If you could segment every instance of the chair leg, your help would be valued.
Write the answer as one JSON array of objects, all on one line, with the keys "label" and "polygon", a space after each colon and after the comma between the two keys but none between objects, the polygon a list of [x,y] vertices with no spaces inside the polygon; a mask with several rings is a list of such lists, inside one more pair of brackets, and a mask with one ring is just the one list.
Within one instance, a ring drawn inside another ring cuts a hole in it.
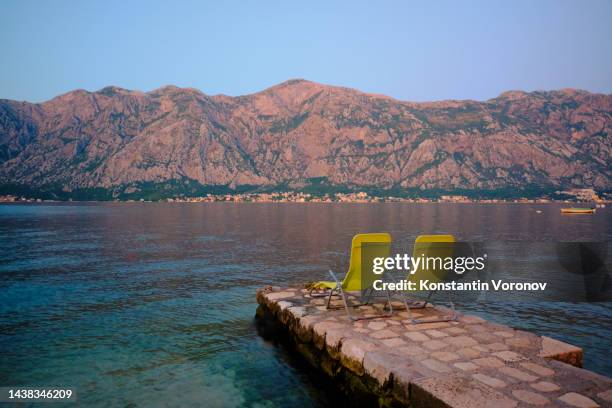
[{"label": "chair leg", "polygon": [[370,288],[369,290],[367,289],[363,292],[366,292],[365,299],[361,304],[363,305],[367,305],[369,302],[371,298],[373,291],[374,290]]},{"label": "chair leg", "polygon": [[[339,294],[343,300],[348,319],[351,320],[358,320],[358,319],[352,316],[350,312],[350,309],[348,303],[348,299],[341,286],[342,285],[338,285]],[[331,295],[330,298],[331,300]]]},{"label": "chair leg", "polygon": [[327,299],[326,305],[326,309],[330,309],[330,305],[331,299],[333,295],[336,288],[330,290],[329,295]]},{"label": "chair leg", "polygon": [[[390,292],[386,289],[387,304],[389,311],[389,312],[378,315],[370,316],[359,316],[355,317],[350,315],[348,312],[348,305],[347,301],[344,297],[343,293],[343,298],[345,302],[345,305],[347,309],[347,314],[349,314],[349,318],[354,321],[360,320],[364,320],[380,318],[391,317],[393,314],[393,307],[391,303],[391,297]],[[365,305],[365,304],[366,303],[358,305],[358,306]],[[385,309],[384,307],[383,310]]]},{"label": "chair leg", "polygon": [[391,295],[389,290],[387,288],[386,292],[389,309],[389,314],[387,315],[392,316],[393,314],[393,307],[391,301]]},{"label": "chair leg", "polygon": [[458,320],[458,313],[457,313],[455,308],[454,303],[452,300],[452,295],[450,291],[448,293],[449,302],[452,311],[451,320],[454,321]]},{"label": "chair leg", "polygon": [[[386,314],[374,316],[364,317],[355,317],[351,315],[347,296],[342,287],[342,285],[336,277],[332,270],[328,270],[332,278],[336,283],[336,288],[331,290],[328,299],[326,308],[330,309],[331,298],[333,294],[334,290],[337,290],[343,301],[346,312],[349,319],[355,321],[355,320],[370,319],[384,317],[390,317],[393,311],[392,308],[390,295],[389,291],[386,292],[389,306],[390,310],[390,314]],[[367,302],[356,305],[353,307],[364,305],[368,302],[370,297],[373,290],[368,294]]]},{"label": "chair leg", "polygon": [[428,303],[431,303],[430,300],[432,296],[436,291],[430,291],[426,299],[421,305],[413,307],[415,309],[417,309],[426,308]]},{"label": "chair leg", "polygon": [[[335,289],[334,290],[333,296],[344,296],[343,299],[348,307],[353,308],[357,308],[361,306],[367,306],[371,300],[372,295],[371,294],[373,291],[368,294],[365,302],[358,303],[354,304],[348,304],[349,300],[348,298],[348,294]],[[392,315],[393,309],[391,303],[391,297],[390,293],[386,293],[387,302],[384,307],[384,310],[390,310],[390,312],[383,315],[377,316],[375,317],[383,317]],[[330,302],[332,294],[331,292],[327,302],[326,300],[327,309],[341,309],[343,306],[331,306]]]},{"label": "chair leg", "polygon": [[411,323],[415,324],[415,320],[412,314],[411,308],[408,304],[408,296],[404,293],[406,292],[401,292],[403,296],[403,299],[406,310],[408,314],[408,317]]},{"label": "chair leg", "polygon": [[410,309],[421,309],[426,307],[429,302],[429,300],[431,296],[431,291],[430,293],[425,301],[420,301],[418,304],[414,305],[415,304],[409,305],[409,299],[405,292],[401,292],[403,299],[404,305],[406,309],[409,313],[410,315]]},{"label": "chair leg", "polygon": [[[414,319],[411,314],[410,310],[408,311],[410,320],[412,321],[412,324],[431,323],[441,322],[458,321],[458,315],[455,308],[454,304],[452,300],[452,295],[450,291],[448,293],[448,298],[450,306],[451,306],[452,314],[449,316],[442,317],[438,319],[428,320],[424,320]],[[425,301],[425,305],[428,303],[430,298],[434,291],[431,291],[428,296],[427,300]]]}]

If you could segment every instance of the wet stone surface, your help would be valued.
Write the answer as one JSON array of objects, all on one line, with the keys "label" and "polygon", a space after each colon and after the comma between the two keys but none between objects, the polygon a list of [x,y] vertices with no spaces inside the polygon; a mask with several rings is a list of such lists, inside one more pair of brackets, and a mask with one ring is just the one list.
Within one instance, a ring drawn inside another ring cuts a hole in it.
[{"label": "wet stone surface", "polygon": [[[364,320],[348,319],[342,300],[338,297],[333,298],[330,309],[326,308],[326,298],[310,296],[306,289],[267,287],[257,291],[257,302],[285,327],[295,342],[298,350],[317,368],[340,381],[353,381],[383,401],[406,406],[497,407],[559,406],[572,407],[612,407],[612,379],[575,367],[582,364],[582,350],[566,343],[488,322],[478,316],[460,316],[456,322],[436,322],[413,324],[402,305],[394,302],[394,314],[386,317],[383,303],[359,306],[355,295],[349,298],[351,316]],[[444,316],[449,312],[433,307],[413,311],[413,317],[423,320],[432,320]]]}]

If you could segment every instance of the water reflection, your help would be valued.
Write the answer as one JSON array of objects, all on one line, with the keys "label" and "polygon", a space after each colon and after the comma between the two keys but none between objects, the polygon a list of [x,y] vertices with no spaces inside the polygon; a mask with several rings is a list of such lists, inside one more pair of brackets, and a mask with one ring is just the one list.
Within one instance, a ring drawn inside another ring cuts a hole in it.
[{"label": "water reflection", "polygon": [[[389,231],[394,238],[394,251],[408,251],[418,234],[450,233],[463,240],[601,241],[610,240],[612,220],[604,210],[592,216],[575,217],[561,216],[558,205],[346,204],[132,204],[12,205],[0,205],[0,385],[64,384],[77,388],[80,401],[88,405],[200,405],[202,400],[217,406],[326,406],[329,397],[296,359],[260,337],[253,326],[255,288],[268,284],[295,285],[325,277],[329,267],[345,272],[351,236],[359,232]],[[493,319],[554,336],[586,348],[585,366],[612,376],[612,362],[594,357],[610,349],[610,305],[530,305],[519,309],[495,303],[466,302],[459,307]]]}]

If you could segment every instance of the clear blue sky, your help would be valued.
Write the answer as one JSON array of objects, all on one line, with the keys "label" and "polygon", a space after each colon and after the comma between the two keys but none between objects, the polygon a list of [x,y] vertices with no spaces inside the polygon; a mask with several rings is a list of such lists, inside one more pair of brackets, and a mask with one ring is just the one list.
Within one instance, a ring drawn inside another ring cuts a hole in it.
[{"label": "clear blue sky", "polygon": [[76,88],[96,90],[108,85],[148,91],[169,84],[200,89],[206,93],[236,95],[252,93],[291,78],[303,78],[323,83],[346,86],[407,100],[472,99],[484,100],[510,89],[534,90],[572,87],[605,93],[612,93],[612,1],[399,1],[220,1],[56,1],[3,0],[0,9],[0,98],[41,101]]}]

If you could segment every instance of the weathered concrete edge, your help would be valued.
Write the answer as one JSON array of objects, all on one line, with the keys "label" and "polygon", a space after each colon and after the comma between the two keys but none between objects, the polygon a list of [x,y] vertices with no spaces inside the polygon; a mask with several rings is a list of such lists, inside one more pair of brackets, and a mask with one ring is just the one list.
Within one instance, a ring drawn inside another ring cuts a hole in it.
[{"label": "weathered concrete edge", "polygon": [[559,361],[576,367],[583,367],[583,349],[579,347],[545,336],[542,336],[541,350],[539,356],[547,359]]},{"label": "weathered concrete edge", "polygon": [[[539,356],[550,360],[555,360],[577,367],[581,368],[583,364],[584,353],[582,348],[545,336],[541,336],[542,342],[541,348]],[[263,296],[265,293],[265,288],[257,289],[257,299],[258,303],[266,306],[276,313],[283,311],[281,310],[275,310],[277,306],[288,302],[281,301],[277,302],[269,301],[267,297]],[[292,317],[298,321],[301,316],[298,312],[298,316],[286,315],[288,316],[278,316],[280,321],[284,323]],[[301,341],[308,341],[308,334],[305,334],[306,338]],[[291,305],[294,308],[302,308],[302,306],[295,306]]]},{"label": "weathered concrete edge", "polygon": [[286,328],[293,339],[297,350],[314,368],[320,369],[331,378],[336,379],[352,392],[359,392],[376,396],[381,406],[409,405],[410,387],[412,379],[416,378],[414,372],[405,372],[408,378],[392,374],[389,368],[389,361],[380,361],[380,353],[368,353],[371,343],[357,337],[345,338],[342,330],[335,330],[333,322],[322,321],[311,315],[307,315],[305,307],[293,305],[289,302],[281,300],[269,300],[264,289],[257,291],[257,302],[273,315]]},{"label": "weathered concrete edge", "polygon": [[[330,377],[342,377],[343,382],[350,381],[350,387],[358,387],[363,391],[378,396],[380,405],[400,404],[419,407],[436,406],[444,407],[453,405],[457,401],[446,400],[444,392],[440,392],[440,387],[465,387],[467,378],[455,375],[438,376],[434,379],[422,373],[395,364],[391,353],[370,351],[371,339],[362,341],[353,335],[347,339],[343,336],[343,330],[334,328],[334,322],[326,322],[307,314],[306,306],[296,306],[292,303],[283,300],[283,292],[276,292],[270,297],[269,290],[265,288],[257,291],[257,301],[274,315],[288,330],[295,342],[297,350],[316,368],[322,369]],[[580,367],[582,363],[582,349],[544,336],[539,356],[560,361]],[[486,398],[500,406],[504,406],[509,402],[504,395],[470,381],[469,387],[475,392],[486,394]]]}]

